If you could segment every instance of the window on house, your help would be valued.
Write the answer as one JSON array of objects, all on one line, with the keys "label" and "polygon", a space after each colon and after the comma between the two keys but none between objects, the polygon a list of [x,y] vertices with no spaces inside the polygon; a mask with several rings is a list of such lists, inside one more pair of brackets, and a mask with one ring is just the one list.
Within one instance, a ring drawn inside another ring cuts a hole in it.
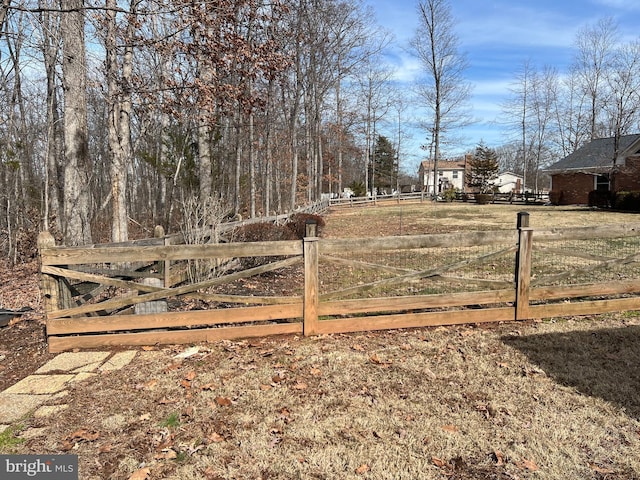
[{"label": "window on house", "polygon": [[609,191],[610,186],[609,183],[609,176],[607,175],[597,175],[596,177],[596,181],[595,190],[600,191]]},{"label": "window on house", "polygon": [[439,176],[443,176],[443,171],[441,170],[439,170],[438,173]]},{"label": "window on house", "polygon": [[453,171],[452,173],[452,177],[453,179],[457,179],[458,177],[458,173],[460,172],[456,171]]}]

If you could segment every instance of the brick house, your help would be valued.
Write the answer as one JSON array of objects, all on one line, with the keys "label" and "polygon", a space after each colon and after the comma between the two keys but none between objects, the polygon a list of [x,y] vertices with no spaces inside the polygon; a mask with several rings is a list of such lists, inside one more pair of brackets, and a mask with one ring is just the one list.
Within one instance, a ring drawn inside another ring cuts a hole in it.
[{"label": "brick house", "polygon": [[544,170],[551,176],[551,191],[561,205],[580,204],[588,204],[590,191],[610,192],[625,191],[640,191],[640,134],[620,136],[615,172],[613,171],[615,148],[615,141],[614,137],[597,139],[581,147],[571,154]]}]

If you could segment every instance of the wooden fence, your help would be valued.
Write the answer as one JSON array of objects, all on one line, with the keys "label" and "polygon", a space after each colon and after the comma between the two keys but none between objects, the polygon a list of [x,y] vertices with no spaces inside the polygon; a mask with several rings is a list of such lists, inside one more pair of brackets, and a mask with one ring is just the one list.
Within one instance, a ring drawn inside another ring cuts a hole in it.
[{"label": "wooden fence", "polygon": [[[39,239],[49,347],[50,352],[115,345],[141,345],[196,342],[284,334],[309,335],[579,315],[640,309],[640,275],[636,274],[640,247],[640,224],[633,224],[538,230],[528,227],[528,215],[521,214],[517,228],[512,231],[485,231],[428,235],[346,239],[317,238],[311,225],[306,239],[293,241],[189,245],[133,244],[73,248],[56,246],[50,235],[44,231]],[[217,276],[186,281],[184,273],[192,261],[209,261]],[[292,286],[283,292],[277,282]]]}]

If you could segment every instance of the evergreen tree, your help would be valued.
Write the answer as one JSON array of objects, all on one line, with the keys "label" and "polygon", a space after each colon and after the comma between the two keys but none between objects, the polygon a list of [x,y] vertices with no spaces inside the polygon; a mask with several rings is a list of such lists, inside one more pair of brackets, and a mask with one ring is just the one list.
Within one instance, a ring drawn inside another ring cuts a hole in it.
[{"label": "evergreen tree", "polygon": [[477,190],[481,193],[491,193],[493,186],[493,181],[497,178],[499,170],[498,157],[495,150],[488,147],[481,141],[477,147],[474,156],[470,161],[470,168],[466,175],[466,181],[468,186],[475,190]]},{"label": "evergreen tree", "polygon": [[390,140],[384,136],[378,136],[374,149],[372,164],[374,167],[374,171],[369,173],[374,180],[372,184],[377,188],[384,187],[394,187],[396,183],[396,152]]}]

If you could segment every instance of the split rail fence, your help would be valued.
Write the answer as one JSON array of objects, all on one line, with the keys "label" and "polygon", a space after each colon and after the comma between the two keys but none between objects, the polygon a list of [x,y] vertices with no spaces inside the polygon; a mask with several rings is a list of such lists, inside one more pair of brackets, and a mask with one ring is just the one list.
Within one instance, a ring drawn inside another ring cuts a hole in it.
[{"label": "split rail fence", "polygon": [[[517,228],[511,231],[490,231],[370,238],[328,239],[315,236],[315,225],[309,225],[304,240],[267,242],[185,245],[163,244],[163,238],[117,245],[70,248],[57,246],[47,231],[40,235],[41,283],[47,314],[47,333],[50,352],[115,345],[143,345],[189,343],[285,334],[311,335],[595,314],[640,309],[640,276],[637,268],[640,255],[640,224],[593,226],[584,228],[530,229],[527,214],[519,214]],[[196,262],[208,262],[215,276],[188,280],[185,272]]]}]

